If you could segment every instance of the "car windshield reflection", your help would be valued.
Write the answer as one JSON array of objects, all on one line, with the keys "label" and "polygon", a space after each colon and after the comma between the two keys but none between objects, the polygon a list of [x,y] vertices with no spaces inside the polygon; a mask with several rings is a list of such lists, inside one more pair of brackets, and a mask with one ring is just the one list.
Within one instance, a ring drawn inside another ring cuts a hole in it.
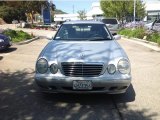
[{"label": "car windshield reflection", "polygon": [[59,40],[72,41],[95,41],[110,40],[112,39],[110,34],[109,34],[108,30],[104,24],[63,24],[62,26],[55,37],[55,40]]}]

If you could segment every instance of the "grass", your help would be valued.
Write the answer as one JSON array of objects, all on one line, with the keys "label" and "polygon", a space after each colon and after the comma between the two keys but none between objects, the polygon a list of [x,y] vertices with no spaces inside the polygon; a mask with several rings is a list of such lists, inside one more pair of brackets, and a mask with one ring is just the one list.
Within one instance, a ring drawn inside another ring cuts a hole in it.
[{"label": "grass", "polygon": [[156,32],[155,32],[151,34],[148,34],[146,39],[149,41],[155,42],[159,44],[157,45],[160,45],[160,33]]},{"label": "grass", "polygon": [[29,39],[33,38],[32,37],[31,35],[21,30],[19,31],[17,31],[9,29],[10,30],[6,30],[2,33],[4,34],[11,37],[12,42],[19,42]]},{"label": "grass", "polygon": [[160,44],[160,33],[157,32],[147,33],[145,29],[141,28],[130,29],[126,28],[127,29],[121,29],[119,32],[119,34],[126,36],[130,38],[132,37],[135,38],[143,39],[144,37],[145,36],[146,36],[146,40],[149,41],[158,43],[159,46]]}]

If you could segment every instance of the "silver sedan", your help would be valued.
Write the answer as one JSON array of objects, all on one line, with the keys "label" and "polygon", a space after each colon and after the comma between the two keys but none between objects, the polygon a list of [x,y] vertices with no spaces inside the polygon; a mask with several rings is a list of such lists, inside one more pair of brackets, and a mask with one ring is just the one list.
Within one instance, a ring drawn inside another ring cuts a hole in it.
[{"label": "silver sedan", "polygon": [[57,32],[55,36],[45,47],[40,54],[38,58],[36,63],[36,67],[35,80],[39,87],[45,92],[71,93],[102,93],[117,94],[126,92],[126,91],[129,86],[131,82],[131,73],[130,62],[126,54],[122,48],[116,40],[120,39],[120,35],[112,36],[112,35],[104,23],[100,22],[92,21],[72,21],[63,23]]}]

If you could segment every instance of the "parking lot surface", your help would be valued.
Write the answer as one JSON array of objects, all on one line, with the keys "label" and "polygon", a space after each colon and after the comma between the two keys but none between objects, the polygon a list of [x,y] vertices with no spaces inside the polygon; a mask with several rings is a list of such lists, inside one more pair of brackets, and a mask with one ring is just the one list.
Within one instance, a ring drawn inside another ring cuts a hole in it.
[{"label": "parking lot surface", "polygon": [[23,45],[16,45],[12,46],[9,50],[0,53],[0,120],[160,120],[160,103],[159,105],[160,97],[160,53],[149,49],[145,47],[126,40],[120,40],[118,41],[127,53],[131,62],[132,68],[132,84],[126,93],[121,95],[94,94],[43,94],[39,92],[34,82],[34,69],[36,60],[40,52],[43,48],[49,41],[45,39],[39,39],[39,40]]}]

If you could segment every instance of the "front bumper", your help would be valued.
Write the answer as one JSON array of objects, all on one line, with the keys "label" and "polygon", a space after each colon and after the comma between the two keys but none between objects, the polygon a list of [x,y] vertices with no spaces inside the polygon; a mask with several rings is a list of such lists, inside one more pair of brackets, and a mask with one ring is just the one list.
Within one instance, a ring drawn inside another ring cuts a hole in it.
[{"label": "front bumper", "polygon": [[[64,93],[102,93],[115,94],[122,93],[126,92],[126,91],[129,86],[131,82],[131,77],[132,76],[128,75],[123,76],[125,75],[114,77],[116,78],[111,77],[107,77],[103,75],[98,77],[68,77],[61,75],[63,76],[42,75],[36,74],[35,76],[35,80],[37,84],[43,92],[47,92]],[[91,80],[92,82],[93,89],[91,90],[73,90],[72,88],[74,79],[75,80]]]},{"label": "front bumper", "polygon": [[2,50],[6,49],[12,45],[12,43],[11,42],[7,43],[9,42],[5,43],[0,43],[0,50]]}]

